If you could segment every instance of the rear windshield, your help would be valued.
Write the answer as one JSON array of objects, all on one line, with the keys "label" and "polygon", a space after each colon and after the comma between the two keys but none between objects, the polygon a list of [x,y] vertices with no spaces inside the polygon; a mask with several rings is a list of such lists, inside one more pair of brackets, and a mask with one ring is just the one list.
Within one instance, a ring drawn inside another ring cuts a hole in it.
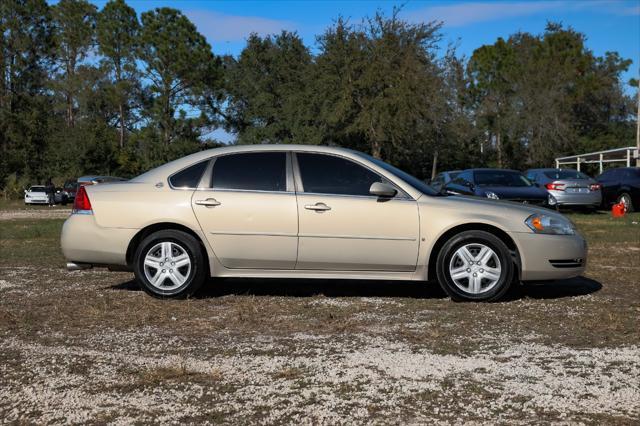
[{"label": "rear windshield", "polygon": [[485,170],[483,171],[474,171],[474,177],[475,183],[480,186],[496,186],[519,187],[527,187],[532,186],[532,183],[522,175],[520,173],[508,171],[502,171],[498,170],[494,171]]},{"label": "rear windshield", "polygon": [[554,171],[550,171],[544,172],[545,176],[551,179],[557,180],[570,179],[589,179],[589,177],[583,173],[578,171],[572,170],[558,170]]}]

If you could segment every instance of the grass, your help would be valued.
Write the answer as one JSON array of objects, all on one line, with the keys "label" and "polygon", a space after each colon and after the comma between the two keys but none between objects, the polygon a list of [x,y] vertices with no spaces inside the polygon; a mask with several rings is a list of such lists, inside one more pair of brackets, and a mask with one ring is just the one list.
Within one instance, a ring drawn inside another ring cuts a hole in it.
[{"label": "grass", "polygon": [[34,210],[65,209],[70,209],[72,205],[70,203],[66,205],[58,204],[52,206],[35,204],[33,205],[25,205],[24,200],[6,199],[0,198],[0,210],[29,210],[36,209]]},{"label": "grass", "polygon": [[64,260],[60,247],[60,235],[64,219],[52,219],[44,220],[30,219],[28,220],[12,220],[0,221],[0,265],[15,265],[19,264],[36,265],[64,265]]}]

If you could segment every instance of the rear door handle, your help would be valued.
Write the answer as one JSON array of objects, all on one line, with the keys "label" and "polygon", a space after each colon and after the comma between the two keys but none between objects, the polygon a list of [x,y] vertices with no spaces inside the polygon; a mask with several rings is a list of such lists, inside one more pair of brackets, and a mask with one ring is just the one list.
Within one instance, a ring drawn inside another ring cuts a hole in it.
[{"label": "rear door handle", "polygon": [[201,205],[208,207],[213,207],[221,205],[221,203],[215,199],[213,198],[208,198],[204,200],[196,200],[194,204]]},{"label": "rear door handle", "polygon": [[310,210],[312,210],[320,212],[331,210],[331,207],[330,207],[324,203],[320,202],[312,205],[304,205],[305,209]]}]

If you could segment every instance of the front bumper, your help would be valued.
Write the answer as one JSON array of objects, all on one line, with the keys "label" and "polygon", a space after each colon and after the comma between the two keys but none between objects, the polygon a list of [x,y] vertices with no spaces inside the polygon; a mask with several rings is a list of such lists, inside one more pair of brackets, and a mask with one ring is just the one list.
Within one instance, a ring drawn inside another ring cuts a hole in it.
[{"label": "front bumper", "polygon": [[64,223],[61,235],[61,248],[66,259],[72,263],[79,264],[112,265],[126,265],[126,254],[129,243],[138,231],[137,229],[107,228],[97,226],[94,215],[86,215],[72,214]]},{"label": "front bumper", "polygon": [[521,273],[520,280],[525,281],[534,281],[564,279],[574,277],[582,274],[586,268],[587,260],[587,243],[580,234],[572,235],[549,235],[529,233],[509,233],[515,242],[520,255]]}]

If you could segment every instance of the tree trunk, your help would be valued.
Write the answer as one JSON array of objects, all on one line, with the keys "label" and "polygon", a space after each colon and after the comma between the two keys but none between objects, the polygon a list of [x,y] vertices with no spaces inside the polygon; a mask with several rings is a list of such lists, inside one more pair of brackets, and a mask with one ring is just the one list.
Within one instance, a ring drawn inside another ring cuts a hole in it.
[{"label": "tree trunk", "polygon": [[502,132],[498,131],[495,136],[496,136],[496,144],[497,156],[498,168],[502,168],[503,166],[503,155],[502,148],[501,133]]},{"label": "tree trunk", "polygon": [[125,124],[124,111],[124,107],[122,103],[121,102],[119,106],[120,124],[120,141],[119,139],[120,148],[122,149],[124,148],[125,138]]},{"label": "tree trunk", "polygon": [[433,157],[433,162],[432,166],[431,179],[433,180],[435,177],[437,173],[437,169],[438,153],[439,155],[437,148],[434,152]]},{"label": "tree trunk", "polygon": [[374,158],[381,159],[381,145],[377,140],[376,142],[375,140],[371,142],[371,154]]}]

